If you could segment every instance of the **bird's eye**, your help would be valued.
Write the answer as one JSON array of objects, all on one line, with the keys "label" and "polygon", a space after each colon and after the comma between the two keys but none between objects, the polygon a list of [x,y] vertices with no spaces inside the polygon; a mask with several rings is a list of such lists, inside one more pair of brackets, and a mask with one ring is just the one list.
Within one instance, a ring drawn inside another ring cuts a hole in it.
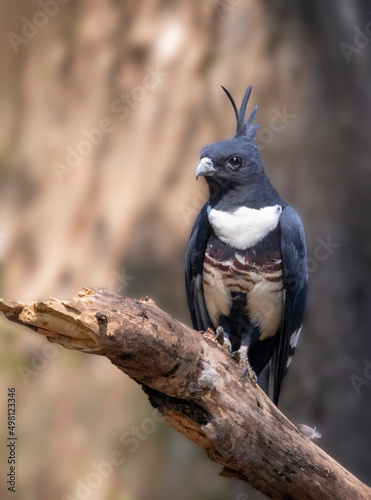
[{"label": "bird's eye", "polygon": [[241,167],[242,163],[242,159],[238,156],[234,156],[230,158],[229,162],[232,167],[236,169],[240,167]]}]

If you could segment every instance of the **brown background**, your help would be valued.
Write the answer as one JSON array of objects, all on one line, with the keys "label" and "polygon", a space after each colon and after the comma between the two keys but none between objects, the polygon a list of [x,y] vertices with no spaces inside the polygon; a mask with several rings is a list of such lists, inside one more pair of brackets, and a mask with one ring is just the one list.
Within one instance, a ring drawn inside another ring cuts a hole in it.
[{"label": "brown background", "polygon": [[[196,183],[194,176],[201,146],[232,136],[235,127],[232,109],[219,85],[227,86],[239,103],[248,84],[254,85],[248,109],[258,103],[258,140],[267,173],[285,200],[296,208],[305,224],[311,273],[306,322],[293,365],[285,382],[280,407],[294,422],[317,426],[323,436],[319,445],[370,485],[370,380],[356,392],[351,376],[364,377],[364,359],[371,360],[370,326],[371,322],[370,141],[371,66],[368,36],[355,38],[357,27],[364,30],[371,17],[368,1],[311,2],[272,0],[148,0],[144,1],[72,0],[60,6],[32,36],[14,50],[8,33],[21,36],[24,23],[45,21],[37,1],[0,2],[1,59],[0,254],[1,296],[26,300],[55,296],[69,298],[85,285],[106,286],[133,297],[150,295],[161,307],[185,322],[189,322],[183,282],[184,254],[193,220],[208,194],[203,179]],[[76,478],[84,480],[94,469],[91,463],[105,461],[112,450],[119,449],[127,458],[88,498],[114,500],[244,500],[258,498],[245,484],[217,477],[219,467],[209,462],[202,452],[163,423],[143,439],[135,452],[120,442],[120,436],[152,416],[152,410],[140,389],[104,359],[58,349],[58,355],[25,383],[19,372],[31,367],[36,352],[41,353],[47,342],[0,319],[1,378],[0,389],[0,497],[48,500],[76,494]],[[17,387],[17,492],[15,496],[6,490],[6,395],[8,386]],[[66,146],[76,150],[87,131],[96,128],[105,118],[112,121],[111,131],[59,182],[52,163],[66,163]],[[149,67],[166,73],[154,89],[139,93]],[[118,99],[133,92],[140,97],[123,120],[117,111]],[[272,130],[272,119],[285,110],[291,116],[279,131]],[[348,63],[340,45],[345,41],[357,48]],[[339,245],[328,253],[320,242],[329,239]]]}]

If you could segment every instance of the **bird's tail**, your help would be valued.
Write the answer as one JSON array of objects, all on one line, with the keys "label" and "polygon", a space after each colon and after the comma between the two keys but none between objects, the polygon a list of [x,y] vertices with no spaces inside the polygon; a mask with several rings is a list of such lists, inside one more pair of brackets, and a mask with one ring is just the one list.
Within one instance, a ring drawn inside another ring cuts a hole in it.
[{"label": "bird's tail", "polygon": [[274,371],[272,365],[272,358],[261,372],[258,377],[258,384],[262,389],[274,403],[276,406],[278,405],[279,391],[276,390],[275,383]]}]

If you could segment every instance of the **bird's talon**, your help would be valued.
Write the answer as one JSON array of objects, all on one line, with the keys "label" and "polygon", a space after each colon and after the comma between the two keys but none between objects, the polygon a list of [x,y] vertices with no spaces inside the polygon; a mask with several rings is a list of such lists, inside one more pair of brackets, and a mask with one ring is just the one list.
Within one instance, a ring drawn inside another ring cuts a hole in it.
[{"label": "bird's talon", "polygon": [[216,336],[215,338],[222,346],[224,342],[224,331],[222,327],[220,326],[219,326],[216,331]]},{"label": "bird's talon", "polygon": [[242,371],[240,377],[240,381],[244,379],[246,376],[252,381],[255,383],[257,382],[257,377],[250,363],[247,358],[247,356],[245,359],[245,356],[240,356],[240,364],[242,367]]},{"label": "bird's talon", "polygon": [[231,351],[232,353],[232,346],[228,336],[229,335],[224,332],[223,326],[219,326],[216,330],[216,339],[230,355]]},{"label": "bird's talon", "polygon": [[244,368],[241,373],[240,378],[239,380],[241,381],[245,379],[246,375],[252,382],[257,383],[257,377],[255,373],[252,368]]},{"label": "bird's talon", "polygon": [[230,356],[232,356],[230,357],[236,361],[239,361],[240,359],[240,355],[239,351],[233,351],[235,352],[231,352]]},{"label": "bird's talon", "polygon": [[233,353],[232,352],[232,346],[230,340],[226,338],[224,338],[224,342],[223,347],[228,353],[229,354]]}]

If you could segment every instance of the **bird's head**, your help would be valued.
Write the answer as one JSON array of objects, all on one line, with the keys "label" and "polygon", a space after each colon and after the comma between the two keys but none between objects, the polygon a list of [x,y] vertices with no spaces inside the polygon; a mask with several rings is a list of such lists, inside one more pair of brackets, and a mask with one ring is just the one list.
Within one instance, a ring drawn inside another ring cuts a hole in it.
[{"label": "bird's head", "polygon": [[263,168],[259,157],[257,145],[255,139],[256,134],[259,124],[253,124],[257,110],[256,105],[247,121],[245,121],[246,107],[252,89],[250,85],[244,95],[239,111],[229,91],[222,87],[232,104],[236,116],[237,124],[236,134],[232,139],[207,146],[202,149],[200,162],[196,171],[196,179],[200,176],[204,176],[210,188],[210,195],[222,194],[232,190],[237,190],[240,188],[248,189],[256,180],[259,176],[264,175]]}]

